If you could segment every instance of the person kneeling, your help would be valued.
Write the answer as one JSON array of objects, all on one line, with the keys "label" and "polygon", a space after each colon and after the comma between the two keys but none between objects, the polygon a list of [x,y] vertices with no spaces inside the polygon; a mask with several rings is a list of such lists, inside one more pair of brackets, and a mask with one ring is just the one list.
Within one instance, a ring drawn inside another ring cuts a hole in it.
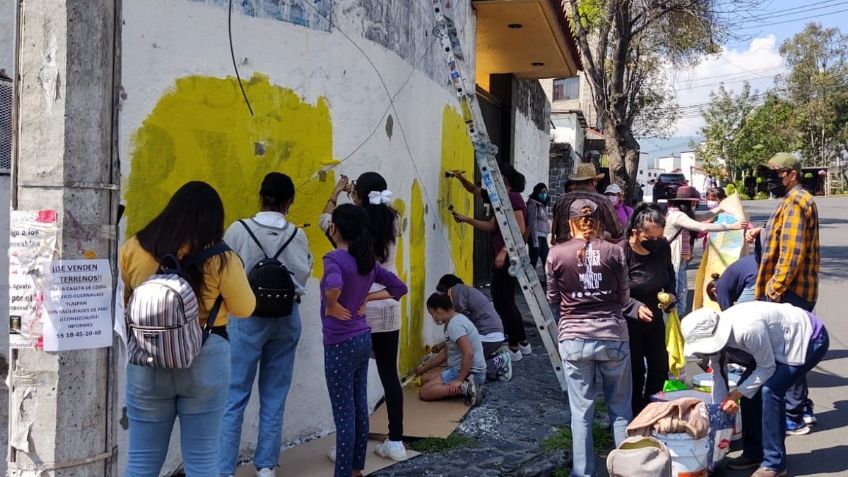
[{"label": "person kneeling", "polygon": [[[416,368],[416,375],[423,376],[419,398],[425,401],[434,401],[456,396],[465,396],[467,405],[478,405],[482,399],[482,390],[486,375],[486,366],[481,339],[477,329],[467,317],[456,312],[448,294],[434,293],[427,301],[428,311],[437,324],[444,324],[445,330],[446,346],[423,364]],[[447,367],[443,369],[438,367],[446,363]]]}]

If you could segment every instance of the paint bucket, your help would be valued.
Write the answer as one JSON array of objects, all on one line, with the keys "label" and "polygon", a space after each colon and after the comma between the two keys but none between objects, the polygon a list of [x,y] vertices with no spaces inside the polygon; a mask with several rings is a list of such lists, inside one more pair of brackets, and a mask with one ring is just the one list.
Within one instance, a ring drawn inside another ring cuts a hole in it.
[{"label": "paint bucket", "polygon": [[[713,377],[711,373],[704,373],[693,376],[692,381],[693,386],[708,392],[712,390],[713,382]],[[742,438],[742,426],[741,409],[736,414],[733,432],[731,440],[735,441]],[[731,391],[735,389],[741,377],[740,375],[733,373],[728,373],[728,380],[729,390]]]},{"label": "paint bucket", "polygon": [[699,439],[694,439],[686,433],[666,434],[653,433],[653,436],[660,441],[668,448],[672,462],[672,477],[708,477],[708,463],[709,441],[707,437]]}]

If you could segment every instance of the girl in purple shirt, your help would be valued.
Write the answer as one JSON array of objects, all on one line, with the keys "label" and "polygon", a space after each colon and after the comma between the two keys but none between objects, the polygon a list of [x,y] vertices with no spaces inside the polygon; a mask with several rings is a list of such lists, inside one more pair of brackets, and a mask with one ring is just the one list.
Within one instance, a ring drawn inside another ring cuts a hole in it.
[{"label": "girl in purple shirt", "polygon": [[[334,210],[328,234],[338,248],[324,256],[324,275],[321,281],[321,315],[323,332],[325,375],[337,434],[335,468],[335,477],[347,477],[361,475],[364,468],[367,445],[369,420],[367,396],[367,378],[368,364],[371,353],[371,334],[365,315],[365,302],[373,300],[398,299],[407,293],[407,287],[398,277],[377,264],[371,235],[368,229],[368,218],[364,209],[345,203]],[[369,294],[370,286],[376,282],[387,288]]]}]

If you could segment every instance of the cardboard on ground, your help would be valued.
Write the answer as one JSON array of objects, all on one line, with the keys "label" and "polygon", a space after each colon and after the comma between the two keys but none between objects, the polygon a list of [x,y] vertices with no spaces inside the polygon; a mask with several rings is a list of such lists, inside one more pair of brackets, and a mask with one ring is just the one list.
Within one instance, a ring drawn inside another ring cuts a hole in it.
[{"label": "cardboard on ground", "polygon": [[[337,443],[335,434],[331,434],[325,437],[313,440],[299,446],[285,450],[281,455],[277,475],[289,477],[303,477],[332,476],[334,472],[334,463],[327,458],[329,448]],[[367,475],[395,464],[392,460],[382,458],[373,451],[381,441],[369,440],[364,474]],[[238,469],[235,477],[252,477],[256,475],[256,470],[252,464],[247,464]],[[417,456],[417,452],[407,449],[407,453],[410,458]]]},{"label": "cardboard on ground", "polygon": [[[446,438],[452,434],[470,408],[464,404],[464,399],[458,398],[433,402],[424,402],[418,398],[418,386],[405,386],[404,391],[404,437],[413,438]],[[386,436],[388,432],[388,420],[386,406],[382,405],[376,409],[370,420],[370,432],[372,436]]]}]

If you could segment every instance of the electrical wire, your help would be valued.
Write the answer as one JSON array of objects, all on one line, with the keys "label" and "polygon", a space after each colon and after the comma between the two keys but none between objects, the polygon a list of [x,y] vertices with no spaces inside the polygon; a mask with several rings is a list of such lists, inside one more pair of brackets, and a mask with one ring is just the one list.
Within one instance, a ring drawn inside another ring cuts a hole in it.
[{"label": "electrical wire", "polygon": [[796,18],[775,22],[761,24],[748,26],[741,26],[736,29],[743,30],[748,30],[771,26],[797,22],[800,21],[809,20],[837,14],[840,13],[848,12],[848,9],[843,9],[839,10],[810,16]]},{"label": "electrical wire", "polygon": [[246,105],[249,111],[251,116],[254,116],[254,112],[249,100],[241,79],[236,60],[234,52],[232,29],[232,20],[233,0],[229,0],[228,15],[228,35],[230,51],[233,65],[238,84],[240,88]]}]

